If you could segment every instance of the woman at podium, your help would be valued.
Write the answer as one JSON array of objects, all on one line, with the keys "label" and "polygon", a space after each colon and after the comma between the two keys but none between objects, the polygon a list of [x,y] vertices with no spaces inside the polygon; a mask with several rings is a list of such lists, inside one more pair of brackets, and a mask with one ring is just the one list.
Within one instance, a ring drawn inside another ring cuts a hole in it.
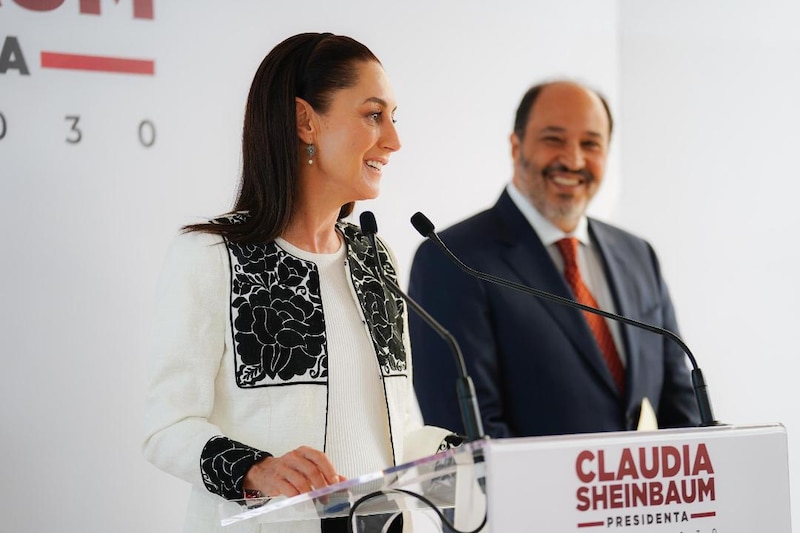
[{"label": "woman at podium", "polygon": [[[158,287],[147,389],[145,457],[159,468],[193,484],[185,530],[194,533],[219,530],[219,499],[238,500],[253,496],[296,495],[352,477],[436,452],[448,432],[437,428],[423,428],[414,406],[405,305],[385,289],[376,274],[376,256],[358,227],[342,220],[353,211],[354,202],[377,197],[384,168],[401,145],[395,125],[396,100],[381,63],[366,46],[348,37],[305,32],[282,41],[265,57],[254,77],[246,105],[242,141],[242,174],[233,211],[212,220],[187,226],[170,247]],[[325,520],[269,524],[268,532],[333,531],[345,525]],[[396,279],[390,252],[381,242],[378,249],[389,276]],[[403,449],[413,433],[413,441],[425,443],[419,451]]]}]

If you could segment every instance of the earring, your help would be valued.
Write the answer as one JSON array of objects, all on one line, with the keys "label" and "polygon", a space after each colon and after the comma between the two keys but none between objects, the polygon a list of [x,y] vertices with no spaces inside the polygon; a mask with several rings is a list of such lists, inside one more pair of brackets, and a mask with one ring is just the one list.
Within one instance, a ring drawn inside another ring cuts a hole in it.
[{"label": "earring", "polygon": [[308,155],[308,159],[307,164],[312,165],[313,163],[313,157],[316,152],[316,148],[315,148],[314,144],[309,144],[306,149]]}]

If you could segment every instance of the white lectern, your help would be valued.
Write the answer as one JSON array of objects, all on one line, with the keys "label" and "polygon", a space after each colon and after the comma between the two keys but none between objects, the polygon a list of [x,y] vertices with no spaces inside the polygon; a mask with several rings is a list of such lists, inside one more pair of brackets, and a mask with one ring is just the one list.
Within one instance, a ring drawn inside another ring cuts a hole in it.
[{"label": "white lectern", "polygon": [[250,520],[263,523],[348,515],[355,506],[354,514],[406,512],[421,513],[428,507],[417,495],[441,509],[455,509],[456,525],[462,530],[472,530],[479,526],[488,508],[488,525],[483,529],[494,533],[523,532],[587,532],[598,531],[678,533],[791,533],[787,435],[782,425],[739,427],[725,426],[644,432],[622,432],[477,441],[416,461],[291,498],[251,501],[244,505],[224,503],[221,510],[223,526]]}]

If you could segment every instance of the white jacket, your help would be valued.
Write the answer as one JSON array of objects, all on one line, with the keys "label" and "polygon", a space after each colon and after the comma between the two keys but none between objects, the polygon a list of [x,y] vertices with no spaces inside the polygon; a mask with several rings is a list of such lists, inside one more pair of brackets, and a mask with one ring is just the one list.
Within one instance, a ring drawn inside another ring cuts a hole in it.
[{"label": "white jacket", "polygon": [[[279,456],[304,444],[325,451],[327,406],[327,362],[318,276],[315,283],[314,264],[287,254],[273,242],[262,245],[238,245],[208,233],[195,232],[178,235],[171,246],[158,287],[145,410],[146,437],[143,454],[155,466],[191,483],[193,487],[184,531],[198,533],[217,531],[319,532],[319,520],[259,526],[245,522],[234,527],[221,528],[218,508],[223,499],[242,499],[242,481],[248,467],[267,454]],[[362,310],[381,371],[388,408],[390,434],[395,464],[436,452],[447,432],[436,428],[422,429],[421,420],[415,415],[410,356],[404,303],[390,294],[374,276],[374,256],[365,237],[354,225],[338,224],[345,239],[354,299]],[[389,251],[381,245],[382,262],[394,277]],[[404,454],[405,437],[424,446]],[[281,343],[274,339],[280,331]]]}]

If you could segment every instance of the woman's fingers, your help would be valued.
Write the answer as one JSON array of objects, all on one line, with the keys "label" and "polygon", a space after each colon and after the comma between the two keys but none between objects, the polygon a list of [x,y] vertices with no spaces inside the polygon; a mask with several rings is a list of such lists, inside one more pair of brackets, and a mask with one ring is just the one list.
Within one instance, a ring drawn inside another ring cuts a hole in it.
[{"label": "woman's fingers", "polygon": [[339,478],[334,467],[326,455],[320,451],[306,446],[302,446],[289,453],[295,453],[301,458],[306,460],[297,461],[297,469],[306,474],[313,482],[314,488],[320,488],[328,485],[337,483]]},{"label": "woman's fingers", "polygon": [[279,457],[270,457],[254,465],[248,472],[245,480],[247,487],[257,487],[261,492],[271,496],[282,495],[293,496],[330,485],[339,482],[340,479],[330,461],[324,453],[311,447],[302,446]]}]

